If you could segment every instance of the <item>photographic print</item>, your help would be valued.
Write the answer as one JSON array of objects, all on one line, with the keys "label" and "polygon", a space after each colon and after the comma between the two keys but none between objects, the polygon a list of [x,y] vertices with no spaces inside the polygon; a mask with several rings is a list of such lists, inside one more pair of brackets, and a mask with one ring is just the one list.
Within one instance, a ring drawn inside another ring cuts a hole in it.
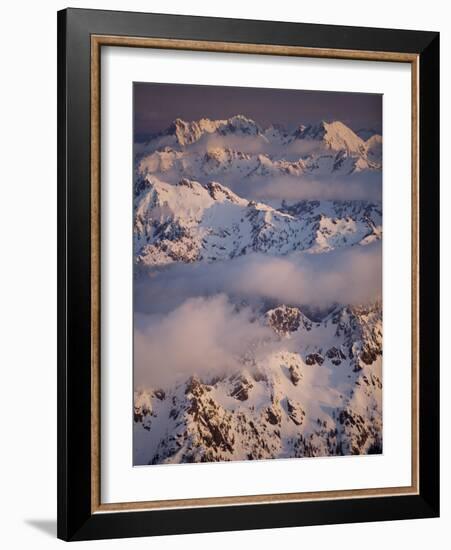
[{"label": "photographic print", "polygon": [[382,453],[382,95],[343,92],[144,83],[134,83],[133,263],[134,357],[133,465],[144,465],[377,454]]}]

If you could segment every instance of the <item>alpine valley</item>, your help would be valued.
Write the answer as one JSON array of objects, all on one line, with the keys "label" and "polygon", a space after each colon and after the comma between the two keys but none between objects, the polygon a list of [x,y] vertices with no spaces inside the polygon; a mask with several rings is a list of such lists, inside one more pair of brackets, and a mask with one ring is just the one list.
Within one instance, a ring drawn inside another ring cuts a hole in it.
[{"label": "alpine valley", "polygon": [[382,305],[381,301],[382,185],[382,137],[370,129],[356,133],[341,121],[323,122],[286,129],[276,124],[265,128],[241,114],[225,120],[174,121],[167,129],[134,146],[134,296],[135,322],[134,465],[382,453]]}]

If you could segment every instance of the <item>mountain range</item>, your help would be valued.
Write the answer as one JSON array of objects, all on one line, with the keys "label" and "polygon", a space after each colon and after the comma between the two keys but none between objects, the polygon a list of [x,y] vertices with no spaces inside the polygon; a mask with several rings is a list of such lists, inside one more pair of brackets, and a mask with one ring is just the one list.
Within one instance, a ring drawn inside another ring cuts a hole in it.
[{"label": "mountain range", "polygon": [[222,261],[254,252],[282,255],[296,251],[322,252],[344,246],[369,244],[382,237],[382,213],[380,203],[364,201],[305,201],[278,209],[239,197],[224,185],[214,181],[202,186],[199,182],[183,179],[173,186],[151,176],[140,182],[136,193],[134,227],[136,261],[151,265],[159,265],[179,261],[189,262],[202,261]]},{"label": "mountain range", "polygon": [[[340,121],[301,125],[291,132],[276,124],[266,129],[241,114],[225,120],[202,119],[191,123],[178,119],[144,144],[136,144],[134,183],[134,246],[135,278],[151,286],[153,277],[179,265],[227,265],[246,257],[289,258],[303,254],[327,255],[374,246],[382,240],[382,196],[372,188],[369,196],[363,199],[361,190],[377,185],[382,173],[382,137],[373,131],[358,135]],[[211,372],[189,372],[162,385],[136,384],[134,400],[134,464],[149,464],[382,453],[382,306],[379,298],[363,303],[335,303],[320,309],[274,300],[254,306],[251,322],[266,329],[266,338],[240,354],[232,366],[212,365]],[[298,200],[295,193],[310,186],[320,196]],[[237,311],[249,303],[235,302]]]},{"label": "mountain range", "polygon": [[203,119],[193,122],[186,122],[178,118],[164,131],[156,135],[146,143],[139,146],[136,164],[136,178],[151,174],[173,183],[185,178],[205,183],[215,178],[223,183],[231,182],[237,185],[243,184],[242,179],[254,181],[269,177],[330,176],[345,176],[355,173],[381,171],[382,157],[382,137],[376,133],[365,141],[339,120],[329,123],[323,121],[314,125],[300,125],[294,132],[288,132],[279,126],[272,126],[264,130],[251,120],[239,115],[226,120],[215,120]]}]

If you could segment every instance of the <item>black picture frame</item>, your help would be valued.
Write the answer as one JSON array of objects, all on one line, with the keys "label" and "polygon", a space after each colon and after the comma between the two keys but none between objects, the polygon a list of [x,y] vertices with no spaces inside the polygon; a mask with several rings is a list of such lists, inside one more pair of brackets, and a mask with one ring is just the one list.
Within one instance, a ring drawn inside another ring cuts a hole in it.
[{"label": "black picture frame", "polygon": [[[326,524],[437,517],[439,513],[439,33],[431,32],[260,21],[77,9],[58,11],[58,537],[65,540],[79,540],[282,527]],[[419,110],[418,129],[419,151],[419,427],[419,493],[409,495],[211,507],[165,509],[96,513],[92,512],[91,369],[92,338],[91,325],[91,95],[91,35],[103,35],[292,46],[341,50],[408,53],[417,55],[419,63]]]}]

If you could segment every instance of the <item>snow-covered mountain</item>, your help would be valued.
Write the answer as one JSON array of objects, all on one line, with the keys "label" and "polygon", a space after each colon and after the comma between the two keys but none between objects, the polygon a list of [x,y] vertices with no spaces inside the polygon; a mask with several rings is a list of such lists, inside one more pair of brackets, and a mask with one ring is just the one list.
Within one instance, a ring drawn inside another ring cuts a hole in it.
[{"label": "snow-covered mountain", "polygon": [[291,133],[276,125],[263,130],[253,121],[240,115],[227,120],[215,120],[203,119],[189,123],[178,119],[163,132],[153,137],[146,145],[142,146],[136,165],[137,177],[152,175],[173,183],[185,178],[205,183],[214,179],[222,183],[260,180],[265,177],[330,176],[344,176],[355,173],[380,172],[382,159],[381,155],[368,154],[374,144],[369,144],[354,133],[350,128],[338,121],[327,123],[323,121],[316,125],[300,126]]},{"label": "snow-covered mountain", "polygon": [[[293,132],[275,124],[266,129],[242,114],[223,120],[204,119],[188,122],[177,119],[166,129],[135,149],[134,189],[134,244],[135,276],[152,285],[152,278],[191,263],[209,268],[245,257],[290,258],[315,253],[307,258],[322,258],[350,250],[368,250],[382,239],[382,206],[380,194],[368,200],[352,194],[382,178],[382,137],[375,133],[358,135],[340,121],[297,126]],[[271,294],[271,303],[263,300],[252,312],[252,325],[264,328],[265,338],[234,358],[233,364],[215,364],[209,372],[189,372],[160,384],[137,384],[134,399],[134,464],[146,464],[382,453],[382,304],[378,301],[333,303],[315,310],[311,300],[290,303]],[[292,190],[311,183],[313,191],[317,181],[337,186],[347,199],[319,196],[309,200],[292,199]],[[286,200],[275,202],[261,198],[268,184],[290,192]],[[237,311],[249,305],[241,295],[228,297]],[[170,344],[177,347],[177,334]],[[252,279],[245,288],[252,288]]]},{"label": "snow-covered mountain", "polygon": [[280,348],[257,360],[251,353],[242,358],[242,368],[234,372],[202,377],[192,376],[168,388],[149,388],[136,390],[134,412],[135,464],[173,463],[378,453],[382,451],[382,411],[381,350],[382,336],[380,303],[364,308],[337,308],[320,322],[312,322],[297,308],[280,306],[266,313],[266,320],[282,343],[287,342],[287,349]]},{"label": "snow-covered mountain", "polygon": [[364,156],[365,154],[365,142],[343,123],[339,121],[335,121],[331,123],[327,123],[323,121],[318,124],[304,126],[300,126],[294,133],[295,139],[317,141],[324,145],[328,149],[338,151],[343,150],[349,153]]},{"label": "snow-covered mountain", "polygon": [[249,119],[242,115],[238,115],[224,120],[211,120],[207,118],[203,118],[197,121],[187,121],[177,118],[167,129],[152,137],[148,144],[150,150],[155,150],[163,148],[167,146],[174,147],[183,148],[198,142],[203,138],[214,136],[258,136],[264,140],[263,130],[253,120]]},{"label": "snow-covered mountain", "polygon": [[153,176],[140,181],[136,191],[134,213],[135,258],[138,262],[150,265],[159,265],[179,261],[185,262],[226,260],[252,252],[262,252],[274,255],[283,255],[291,252],[307,250],[318,252],[355,244],[365,245],[381,238],[382,213],[380,204],[363,201],[305,201],[277,210],[267,205],[241,198],[225,186],[213,181],[206,185],[185,179],[174,185],[162,182]]}]

